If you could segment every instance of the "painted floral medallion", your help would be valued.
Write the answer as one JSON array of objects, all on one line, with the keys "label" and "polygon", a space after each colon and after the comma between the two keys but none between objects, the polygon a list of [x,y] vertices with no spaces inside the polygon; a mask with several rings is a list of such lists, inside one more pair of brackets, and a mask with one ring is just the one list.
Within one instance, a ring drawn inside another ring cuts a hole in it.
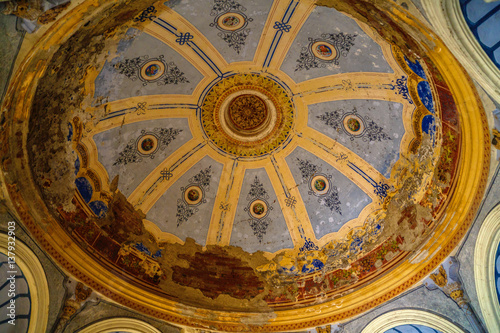
[{"label": "painted floral medallion", "polygon": [[242,95],[235,98],[230,102],[228,111],[229,113],[230,119],[236,128],[240,130],[251,130],[261,125],[266,119],[267,113],[267,109],[264,101],[260,98],[257,95]]},{"label": "painted floral medallion", "polygon": [[214,148],[223,154],[227,153],[241,158],[263,156],[280,148],[290,137],[294,122],[295,112],[293,103],[287,92],[275,81],[262,75],[252,74],[239,74],[221,80],[209,90],[203,101],[200,121],[204,133]]}]

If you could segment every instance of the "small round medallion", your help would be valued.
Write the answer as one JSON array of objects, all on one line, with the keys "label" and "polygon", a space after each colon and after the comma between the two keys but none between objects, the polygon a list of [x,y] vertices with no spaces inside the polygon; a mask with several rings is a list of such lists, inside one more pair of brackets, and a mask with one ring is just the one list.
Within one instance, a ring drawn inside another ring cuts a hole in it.
[{"label": "small round medallion", "polygon": [[320,175],[313,177],[311,181],[311,187],[314,193],[318,195],[322,195],[327,193],[329,189],[329,182],[327,178],[321,175]]},{"label": "small round medallion", "polygon": [[258,218],[259,219],[265,217],[267,214],[268,209],[267,205],[264,201],[260,200],[256,200],[251,203],[250,208],[250,213],[254,218]]},{"label": "small round medallion", "polygon": [[316,52],[322,56],[325,57],[330,57],[332,54],[331,48],[328,45],[324,44],[320,44],[316,45]]},{"label": "small round medallion", "polygon": [[150,138],[146,138],[141,142],[141,146],[144,151],[148,152],[154,148],[154,141]]},{"label": "small round medallion", "polygon": [[355,114],[349,114],[344,117],[343,122],[344,128],[347,133],[354,136],[357,136],[362,134],[364,130],[364,123],[362,119],[363,118],[361,118]]},{"label": "small round medallion", "polygon": [[184,197],[186,202],[191,205],[195,205],[201,202],[201,201],[203,197],[203,193],[200,187],[196,186],[191,186],[184,191]]},{"label": "small round medallion", "polygon": [[146,67],[145,71],[145,75],[149,77],[153,77],[160,71],[160,67],[156,64],[153,64]]},{"label": "small round medallion", "polygon": [[231,16],[226,16],[222,21],[222,25],[229,28],[232,28],[236,26],[240,23],[240,19],[237,17],[233,15]]},{"label": "small round medallion", "polygon": [[359,131],[360,127],[361,127],[360,122],[356,119],[352,118],[347,120],[347,126],[351,131],[355,132]]},{"label": "small round medallion", "polygon": [[314,56],[322,60],[329,61],[335,59],[337,55],[337,52],[335,48],[332,44],[323,41],[319,41],[312,44],[312,52]]},{"label": "small round medallion", "polygon": [[261,98],[256,95],[245,94],[238,96],[231,101],[229,105],[229,114],[231,121],[236,129],[243,130],[251,130],[258,127],[266,120],[267,114],[267,110],[265,102]]},{"label": "small round medallion", "polygon": [[144,80],[148,81],[152,81],[157,79],[164,74],[165,66],[161,61],[156,60],[152,60],[147,62],[141,67],[141,78]]},{"label": "small round medallion", "polygon": [[230,12],[223,15],[221,15],[217,21],[218,26],[222,29],[225,30],[232,31],[237,30],[241,28],[245,25],[245,19],[242,15],[237,13]]},{"label": "small round medallion", "polygon": [[156,151],[158,144],[157,138],[153,135],[149,134],[146,134],[139,138],[137,145],[138,152],[144,155],[148,155]]}]

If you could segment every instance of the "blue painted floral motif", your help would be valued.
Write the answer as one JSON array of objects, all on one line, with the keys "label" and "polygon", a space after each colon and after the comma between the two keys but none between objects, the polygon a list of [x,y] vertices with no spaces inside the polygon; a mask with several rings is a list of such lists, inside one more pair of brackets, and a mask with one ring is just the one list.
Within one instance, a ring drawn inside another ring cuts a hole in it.
[{"label": "blue painted floral motif", "polygon": [[389,191],[390,187],[390,186],[384,183],[380,182],[379,183],[374,185],[375,188],[374,193],[382,199],[386,198],[387,196],[387,192]]},{"label": "blue painted floral motif", "polygon": [[149,7],[145,9],[142,13],[133,19],[134,22],[144,22],[147,20],[153,21],[153,20],[157,17],[154,15],[157,11],[154,6],[149,6]]},{"label": "blue painted floral motif", "polygon": [[311,239],[306,237],[304,245],[301,247],[300,247],[299,251],[302,252],[308,251],[319,250],[319,248]]},{"label": "blue painted floral motif", "polygon": [[406,76],[402,76],[402,77],[397,79],[395,83],[392,80],[391,90],[395,90],[397,95],[398,94],[400,95],[411,104],[413,104],[413,102],[409,94],[409,92],[407,84],[407,78]]}]

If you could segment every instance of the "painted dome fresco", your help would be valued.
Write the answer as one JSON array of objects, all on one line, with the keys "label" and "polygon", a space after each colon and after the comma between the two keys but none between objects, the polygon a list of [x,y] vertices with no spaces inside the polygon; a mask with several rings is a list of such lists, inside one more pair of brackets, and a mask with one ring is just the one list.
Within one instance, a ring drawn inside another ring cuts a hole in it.
[{"label": "painted dome fresco", "polygon": [[293,331],[353,317],[406,291],[437,267],[466,234],[484,189],[489,156],[484,112],[469,78],[439,39],[403,9],[372,1],[252,0],[178,0],[155,2],[138,0],[131,2],[83,2],[51,28],[26,58],[6,97],[10,117],[3,122],[2,170],[9,194],[19,215],[43,248],[74,276],[112,300],[152,316],[186,326],[225,331]]}]

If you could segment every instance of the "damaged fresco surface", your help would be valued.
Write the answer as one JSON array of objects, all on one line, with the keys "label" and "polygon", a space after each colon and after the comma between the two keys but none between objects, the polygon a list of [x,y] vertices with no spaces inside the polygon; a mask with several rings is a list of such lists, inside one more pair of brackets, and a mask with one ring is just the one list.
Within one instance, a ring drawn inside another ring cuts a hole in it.
[{"label": "damaged fresco surface", "polygon": [[[47,57],[43,52],[37,55],[44,67],[33,90],[24,146],[15,146],[28,156],[22,167],[28,169],[47,216],[37,228],[46,234],[61,233],[105,272],[134,287],[193,309],[267,313],[263,316],[241,318],[245,325],[261,325],[276,317],[276,313],[335,301],[373,282],[393,268],[408,262],[437,229],[456,182],[463,135],[458,111],[451,89],[438,68],[416,43],[412,51],[393,37],[404,32],[393,27],[382,33],[373,21],[350,15],[343,5],[322,4],[311,1],[278,1],[264,5],[255,1],[214,1],[212,5],[194,6],[190,1],[150,2],[142,1],[108,5],[106,15],[90,6],[78,14],[89,18]],[[183,324],[183,318],[153,313]],[[200,323],[207,319],[201,314],[188,314]]]}]

